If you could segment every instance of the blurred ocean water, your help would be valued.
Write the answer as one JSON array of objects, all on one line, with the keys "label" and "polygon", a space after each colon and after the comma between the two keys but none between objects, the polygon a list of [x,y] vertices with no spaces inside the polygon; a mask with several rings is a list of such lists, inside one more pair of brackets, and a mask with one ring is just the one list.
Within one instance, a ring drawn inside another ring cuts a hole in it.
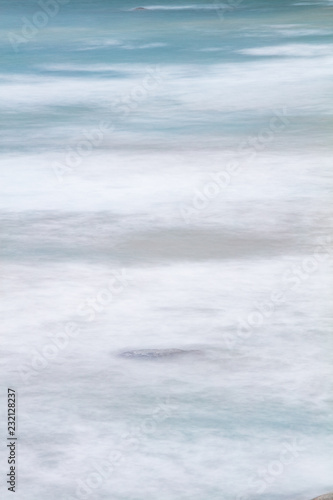
[{"label": "blurred ocean water", "polygon": [[[1,201],[2,335],[1,378],[3,387],[14,387],[18,395],[18,500],[50,499],[181,500],[307,500],[332,490],[332,242],[331,161],[333,48],[332,1],[242,0],[222,2],[164,1],[151,5],[111,0],[2,1],[0,96],[1,108]],[[118,356],[122,353],[149,352],[187,352],[187,356]],[[6,446],[1,447],[1,461],[6,464]],[[5,472],[1,484],[6,498]],[[6,419],[4,399],[0,414]]]}]

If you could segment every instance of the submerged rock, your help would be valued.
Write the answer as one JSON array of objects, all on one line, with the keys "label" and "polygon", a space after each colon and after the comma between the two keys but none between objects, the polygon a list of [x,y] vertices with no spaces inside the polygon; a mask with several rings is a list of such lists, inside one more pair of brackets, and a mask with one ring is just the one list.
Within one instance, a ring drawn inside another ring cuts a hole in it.
[{"label": "submerged rock", "polygon": [[196,350],[187,350],[172,348],[174,349],[142,349],[126,351],[120,354],[121,357],[139,359],[155,359],[175,357],[181,355],[192,353],[200,353]]}]

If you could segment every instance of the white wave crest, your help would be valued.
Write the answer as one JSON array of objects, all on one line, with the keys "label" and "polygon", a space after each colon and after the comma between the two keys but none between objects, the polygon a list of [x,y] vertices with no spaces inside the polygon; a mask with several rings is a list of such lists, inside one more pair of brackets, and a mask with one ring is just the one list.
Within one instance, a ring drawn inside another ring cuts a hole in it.
[{"label": "white wave crest", "polygon": [[289,45],[269,46],[256,48],[244,49],[239,51],[239,53],[255,56],[277,56],[300,57],[308,57],[323,56],[327,56],[332,54],[332,46],[327,44],[316,45],[312,44],[287,44]]},{"label": "white wave crest", "polygon": [[139,10],[175,10],[215,10],[219,9],[232,8],[229,5],[221,3],[214,3],[212,4],[197,4],[187,5],[169,6],[155,5],[133,8],[135,9],[128,9],[132,11]]}]

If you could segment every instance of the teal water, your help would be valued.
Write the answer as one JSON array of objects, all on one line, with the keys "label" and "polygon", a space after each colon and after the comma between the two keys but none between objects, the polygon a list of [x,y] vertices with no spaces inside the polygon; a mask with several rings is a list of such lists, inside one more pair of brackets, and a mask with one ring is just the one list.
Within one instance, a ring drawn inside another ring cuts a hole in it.
[{"label": "teal water", "polygon": [[[332,0],[238,0],[225,2],[161,1],[153,5],[131,1],[72,0],[67,3],[3,0],[0,32],[1,172],[1,259],[3,291],[3,351],[0,368],[4,387],[15,385],[19,399],[19,480],[16,498],[147,500],[307,500],[332,490],[332,244],[331,174],[333,6]],[[140,360],[118,354],[149,349],[182,349],[187,356]],[[5,420],[5,400],[0,411]]]}]

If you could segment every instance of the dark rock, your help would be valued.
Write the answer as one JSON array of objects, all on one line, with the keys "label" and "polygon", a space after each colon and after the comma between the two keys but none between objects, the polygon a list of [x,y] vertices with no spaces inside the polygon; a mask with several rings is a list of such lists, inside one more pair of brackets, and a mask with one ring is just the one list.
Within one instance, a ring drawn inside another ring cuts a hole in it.
[{"label": "dark rock", "polygon": [[133,359],[153,359],[170,358],[191,353],[197,353],[200,351],[194,350],[172,349],[139,349],[137,350],[133,350],[127,351],[120,353],[121,357]]}]

